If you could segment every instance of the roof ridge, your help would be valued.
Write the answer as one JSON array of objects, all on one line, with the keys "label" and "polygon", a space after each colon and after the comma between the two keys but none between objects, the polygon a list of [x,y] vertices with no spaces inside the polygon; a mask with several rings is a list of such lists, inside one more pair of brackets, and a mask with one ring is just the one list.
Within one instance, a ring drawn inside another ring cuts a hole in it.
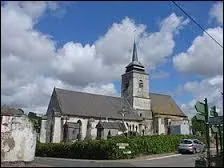
[{"label": "roof ridge", "polygon": [[151,92],[148,93],[150,94],[154,94],[166,96],[173,97],[171,95],[159,93]]},{"label": "roof ridge", "polygon": [[89,95],[98,96],[105,96],[110,97],[117,98],[121,99],[120,95],[119,97],[117,96],[104,95],[95,93],[84,92],[80,91],[71,90],[58,88],[55,87],[55,90],[60,90],[72,92],[80,93]]}]

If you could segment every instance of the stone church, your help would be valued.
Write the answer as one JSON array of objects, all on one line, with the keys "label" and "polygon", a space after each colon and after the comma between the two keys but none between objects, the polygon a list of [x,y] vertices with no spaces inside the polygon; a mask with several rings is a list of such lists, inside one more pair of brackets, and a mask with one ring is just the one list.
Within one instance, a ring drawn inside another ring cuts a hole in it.
[{"label": "stone church", "polygon": [[[108,96],[74,91],[55,88],[53,90],[46,114],[42,119],[40,141],[57,143],[65,141],[74,141],[78,140],[102,138],[105,139],[112,136],[131,135],[139,135],[172,134],[172,126],[181,126],[185,125],[186,129],[188,125],[188,118],[181,110],[172,98],[171,96],[149,92],[149,75],[146,73],[145,68],[138,60],[136,44],[134,41],[132,59],[131,63],[126,66],[126,71],[122,76],[121,97]],[[188,134],[185,128],[185,132],[179,130],[179,134]]]}]

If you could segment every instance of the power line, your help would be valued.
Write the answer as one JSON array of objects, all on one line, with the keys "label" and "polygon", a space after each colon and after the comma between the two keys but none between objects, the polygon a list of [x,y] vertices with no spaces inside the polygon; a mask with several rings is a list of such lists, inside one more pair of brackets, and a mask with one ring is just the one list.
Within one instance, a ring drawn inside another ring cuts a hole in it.
[{"label": "power line", "polygon": [[214,38],[201,26],[200,25],[200,24],[195,21],[188,13],[187,15],[187,11],[186,13],[183,8],[182,8],[174,1],[170,1],[173,3],[186,15],[197,25],[200,29],[204,32],[213,40],[221,47],[223,48],[223,46]]}]

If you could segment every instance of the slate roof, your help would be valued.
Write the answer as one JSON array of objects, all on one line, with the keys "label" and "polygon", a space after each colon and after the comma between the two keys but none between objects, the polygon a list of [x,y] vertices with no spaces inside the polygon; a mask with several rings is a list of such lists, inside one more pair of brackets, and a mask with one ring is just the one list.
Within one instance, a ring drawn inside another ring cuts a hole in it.
[{"label": "slate roof", "polygon": [[120,131],[125,131],[126,129],[125,125],[123,124],[125,123],[117,122],[99,122],[96,126],[96,128],[111,129],[116,129]]},{"label": "slate roof", "polygon": [[1,116],[19,116],[23,115],[23,112],[17,109],[6,107],[1,107]]},{"label": "slate roof", "polygon": [[[80,116],[91,117],[97,117],[117,119],[122,119],[121,111],[123,106],[130,111],[130,107],[121,97],[117,97],[101,95],[87,93],[67,90],[55,88],[56,95],[58,100],[62,115]],[[150,99],[151,97],[152,112],[155,114],[171,115],[175,116],[186,117],[186,116],[174,101],[171,96],[167,95],[153,93],[149,93]],[[125,119],[133,120],[137,120],[139,121],[143,119],[134,112],[130,112],[125,114]]]},{"label": "slate roof", "polygon": [[[97,117],[118,119],[122,119],[122,117],[121,113],[122,107],[125,107],[125,109],[130,109],[129,105],[123,101],[120,97],[107,96],[87,93],[67,90],[55,88],[56,94],[62,114],[65,115],[72,115],[90,117]],[[125,115],[125,119],[134,120],[143,120],[136,113],[132,112],[133,113],[126,113]]]},{"label": "slate roof", "polygon": [[167,95],[155,93],[149,93],[149,95],[151,99],[152,112],[155,114],[170,115],[176,116],[187,117],[182,111],[172,98],[170,95]]}]

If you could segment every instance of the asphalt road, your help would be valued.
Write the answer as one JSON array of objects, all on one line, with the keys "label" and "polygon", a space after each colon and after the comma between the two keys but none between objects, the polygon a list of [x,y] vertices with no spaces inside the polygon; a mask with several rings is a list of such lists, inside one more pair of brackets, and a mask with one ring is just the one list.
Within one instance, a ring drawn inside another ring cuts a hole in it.
[{"label": "asphalt road", "polygon": [[39,164],[39,166],[60,167],[194,167],[194,161],[197,156],[197,154],[182,154],[184,155],[177,154],[179,155],[175,155],[167,157],[155,158],[151,158],[142,160],[121,160],[111,161],[107,160],[103,161],[98,161],[71,159],[51,158],[37,157],[34,162],[35,164]]},{"label": "asphalt road", "polygon": [[136,161],[131,164],[135,166],[136,167],[194,167],[195,165],[195,160],[197,156],[197,154],[181,154],[183,155],[178,155],[170,157],[163,158],[159,159],[147,160],[148,159],[141,161]]},{"label": "asphalt road", "polygon": [[[197,158],[198,154],[171,154],[173,155],[166,156],[162,155],[156,156],[149,156],[143,159],[144,158],[125,160],[91,160],[71,159],[56,158],[42,157],[36,157],[33,163],[35,165],[34,167],[38,166],[39,167],[194,167],[195,165],[195,159]],[[209,151],[211,151],[211,155],[215,154],[215,148],[213,148]]]},{"label": "asphalt road", "polygon": [[117,162],[113,161],[100,161],[84,160],[72,159],[68,159],[50,158],[38,157],[37,159],[36,157],[34,163],[39,165],[39,167],[136,167],[128,163]]}]

